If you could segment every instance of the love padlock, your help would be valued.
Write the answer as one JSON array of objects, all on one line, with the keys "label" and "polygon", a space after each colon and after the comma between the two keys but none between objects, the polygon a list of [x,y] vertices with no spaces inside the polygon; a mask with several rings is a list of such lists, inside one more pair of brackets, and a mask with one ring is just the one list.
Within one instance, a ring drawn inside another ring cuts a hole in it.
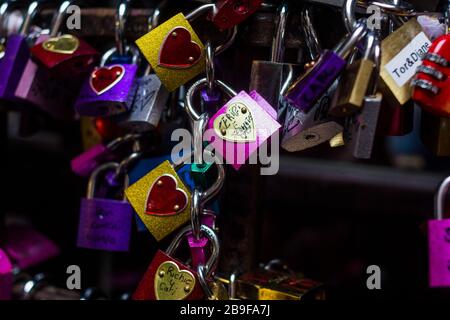
[{"label": "love padlock", "polygon": [[133,295],[133,300],[197,300],[202,299],[209,290],[205,285],[205,280],[211,278],[212,274],[216,267],[220,251],[219,241],[214,231],[208,227],[202,224],[201,229],[201,234],[208,238],[211,245],[211,253],[206,264],[198,266],[195,270],[183,263],[173,257],[175,252],[187,234],[193,230],[190,226],[183,228],[175,238],[165,252],[158,250],[150,265],[139,284]]},{"label": "love padlock", "polygon": [[[279,130],[281,126],[277,121],[277,113],[273,107],[268,104],[266,100],[255,91],[251,91],[248,95],[244,90],[237,94],[223,82],[215,80],[217,87],[224,91],[227,95],[233,97],[209,120],[208,124],[210,143],[214,148],[231,166],[237,170],[257,151],[259,147],[263,144]],[[201,79],[194,84],[189,90],[187,94],[186,101],[187,108],[193,109],[192,104],[192,99],[196,89],[206,86],[206,79]]]},{"label": "love padlock", "polygon": [[214,4],[208,4],[200,7],[185,16],[181,12],[137,40],[136,43],[167,90],[171,92],[187,82],[205,70],[205,61],[204,46],[200,39],[192,27],[189,22],[193,20],[204,13],[212,11],[215,6]]},{"label": "love padlock", "polygon": [[13,34],[9,36],[3,57],[0,61],[0,74],[2,75],[0,78],[0,100],[5,101],[12,101],[16,102],[15,92],[30,55],[26,38],[32,21],[38,10],[40,5],[40,1],[32,1],[29,5],[19,34]]},{"label": "love padlock", "polygon": [[5,300],[10,300],[12,295],[13,283],[14,279],[13,272],[13,266],[9,258],[4,251],[0,247],[0,301]]},{"label": "love padlock", "polygon": [[[77,243],[78,247],[91,249],[111,251],[128,251],[130,242],[131,232],[132,216],[133,210],[131,206],[125,199],[125,193],[122,200],[99,198],[95,197],[96,185],[99,179],[99,175],[108,171],[116,171],[119,167],[119,163],[111,162],[99,166],[91,175],[88,185],[86,198],[81,199],[80,217]],[[128,178],[125,174],[124,189],[128,184]]]},{"label": "love padlock", "polygon": [[233,27],[239,24],[249,17],[258,10],[262,3],[262,0],[252,0],[248,1],[236,0],[218,0],[216,4],[216,9],[214,13],[210,14],[209,19],[220,29],[228,29]]},{"label": "love padlock", "polygon": [[421,106],[425,110],[436,115],[446,117],[450,117],[450,42],[450,35],[445,35],[436,39],[431,45],[428,52],[424,57],[422,65],[418,67],[416,77],[412,82],[413,88],[413,100]]},{"label": "love padlock", "polygon": [[434,215],[435,219],[428,222],[428,234],[429,256],[429,287],[450,287],[450,219],[444,219],[444,207],[445,201],[450,184],[450,177],[447,177],[440,186],[435,201],[435,211]]},{"label": "love padlock", "polygon": [[86,116],[111,116],[126,112],[131,109],[136,89],[134,84],[137,71],[137,65],[139,53],[135,47],[128,47],[127,51],[131,51],[133,58],[132,64],[119,64],[107,65],[108,60],[114,55],[118,49],[114,48],[106,52],[102,59],[100,67],[95,68],[83,85],[79,96],[75,104],[75,109],[78,114]]},{"label": "love padlock", "polygon": [[48,38],[43,41],[38,41],[30,50],[34,59],[51,71],[55,77],[68,78],[88,73],[92,70],[97,63],[99,58],[99,53],[83,40],[69,34],[58,35],[61,26],[68,7],[72,4],[73,0],[62,2],[59,8],[59,13],[54,20]]}]

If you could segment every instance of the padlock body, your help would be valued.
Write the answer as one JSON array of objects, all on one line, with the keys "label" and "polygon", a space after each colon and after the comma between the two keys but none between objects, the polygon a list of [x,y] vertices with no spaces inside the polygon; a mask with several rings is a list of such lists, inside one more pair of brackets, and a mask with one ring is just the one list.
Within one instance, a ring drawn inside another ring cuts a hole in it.
[{"label": "padlock body", "polygon": [[327,115],[332,105],[333,97],[339,81],[335,81],[309,112],[305,113],[297,108],[290,105],[288,106],[283,131],[283,135],[281,143],[282,148],[290,152],[295,152],[307,149],[318,145],[329,140],[343,130],[342,124]]},{"label": "padlock body", "polygon": [[216,6],[217,10],[215,14],[210,17],[215,25],[220,29],[228,29],[233,27],[241,23],[255,12],[256,12],[262,3],[262,0],[252,0],[248,1],[232,0],[218,0]]},{"label": "padlock body", "polygon": [[130,110],[134,96],[136,87],[134,85],[137,69],[137,65],[131,64],[124,64],[120,65],[112,65],[104,67],[96,68],[91,74],[82,86],[80,94],[75,104],[75,108],[78,114],[85,116],[110,116],[119,114]]},{"label": "padlock body", "polygon": [[219,154],[234,168],[238,170],[257,149],[275,133],[279,130],[281,126],[276,120],[277,115],[275,110],[255,90],[248,94],[244,91],[241,92],[230,100],[209,120],[208,124],[210,143]]},{"label": "padlock body", "polygon": [[199,300],[203,298],[204,294],[198,281],[197,273],[172,257],[168,256],[165,252],[158,250],[150,265],[132,296],[133,300]]},{"label": "padlock body", "polygon": [[339,76],[346,66],[346,61],[334,52],[333,51],[325,50],[319,61],[302,76],[295,81],[289,89],[285,96],[288,102],[299,109],[304,112],[308,112],[313,108],[315,104]]},{"label": "padlock body", "polygon": [[24,69],[30,56],[28,47],[25,38],[21,35],[14,34],[8,37],[8,40],[4,57],[0,61],[0,100],[10,100],[15,101],[15,91],[20,80]]},{"label": "padlock body", "polygon": [[[425,110],[436,115],[444,117],[450,117],[450,67],[442,65],[432,61],[425,59],[422,63],[423,66],[431,67],[443,74],[444,78],[439,80],[432,76],[421,72],[417,72],[416,79],[428,81],[434,86],[438,88],[439,92],[437,94],[419,87],[414,87],[413,92],[413,100],[421,106]],[[431,54],[436,54],[448,61],[450,61],[450,35],[444,35],[435,40],[432,44],[428,52]]]},{"label": "padlock body", "polygon": [[11,300],[14,279],[13,272],[13,266],[10,260],[6,254],[7,253],[0,248],[0,301],[7,300]]},{"label": "padlock body", "polygon": [[111,153],[109,149],[103,144],[100,143],[90,148],[76,157],[71,161],[71,168],[74,173],[80,176],[84,177],[88,177],[102,162],[106,162],[115,158]]},{"label": "padlock body", "polygon": [[341,79],[338,89],[336,105],[330,110],[330,114],[337,117],[344,117],[355,113],[363,107],[365,97],[374,71],[375,65],[373,61],[367,59],[363,59],[349,65],[348,65]]},{"label": "padlock body", "polygon": [[252,65],[250,86],[249,87],[250,91],[255,90],[277,111],[278,117],[283,113],[283,105],[280,101],[280,95],[286,81],[290,79],[296,79],[302,71],[300,65],[277,63],[266,61],[253,61]]},{"label": "padlock body", "polygon": [[[87,74],[93,70],[94,66],[98,63],[99,57],[99,53],[83,40],[69,35],[65,35],[53,38],[49,38],[38,42],[29,50],[36,61],[50,71],[54,77],[64,79],[76,77]],[[67,43],[62,43],[64,41]]]},{"label": "padlock body", "polygon": [[58,246],[52,241],[43,235],[28,227],[24,226],[20,226],[11,226],[6,229],[5,242],[4,249],[10,258],[19,268],[24,269],[34,266],[57,256],[60,252]]},{"label": "padlock body", "polygon": [[136,93],[134,97],[130,111],[124,115],[119,115],[116,119],[119,125],[128,131],[139,133],[149,131],[155,129],[158,125],[164,108],[169,96],[169,92],[165,89],[156,75],[152,74],[143,77],[136,80]]},{"label": "padlock body", "polygon": [[131,206],[128,202],[118,200],[93,198],[95,199],[82,199],[81,202],[77,246],[83,248],[110,251],[128,251],[129,247],[131,233],[132,215],[133,210]]},{"label": "padlock body", "polygon": [[377,129],[377,135],[384,136],[401,136],[406,135],[412,132],[414,124],[414,105],[412,101],[410,101],[404,105],[391,105],[389,99],[386,99],[383,95],[383,100],[380,112],[379,119],[379,123]]},{"label": "padlock body", "polygon": [[423,143],[427,148],[430,152],[436,156],[445,157],[450,157],[450,118],[441,117],[422,110],[421,113],[421,126],[420,131],[421,139]]},{"label": "padlock body", "polygon": [[429,287],[450,287],[450,219],[446,219],[444,220],[432,220],[428,222],[429,258]]}]

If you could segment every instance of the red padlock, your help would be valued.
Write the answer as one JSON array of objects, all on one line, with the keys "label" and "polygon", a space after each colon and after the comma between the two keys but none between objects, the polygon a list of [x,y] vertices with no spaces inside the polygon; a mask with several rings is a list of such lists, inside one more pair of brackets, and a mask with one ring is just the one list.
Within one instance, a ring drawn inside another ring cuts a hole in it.
[{"label": "red padlock", "polygon": [[262,5],[262,0],[249,0],[245,1],[241,0],[218,0],[216,6],[216,11],[210,18],[216,26],[220,29],[228,29],[234,27],[242,22],[255,12]]},{"label": "red padlock", "polygon": [[413,88],[413,100],[421,106],[425,110],[436,115],[444,117],[450,117],[450,35],[445,35],[436,39],[432,44],[428,52],[425,56],[422,65],[418,68],[416,78],[412,81]]},{"label": "red padlock", "polygon": [[211,244],[211,254],[206,265],[199,265],[196,271],[174,258],[173,255],[186,235],[193,231],[190,225],[181,230],[169,247],[165,253],[159,249],[133,295],[133,300],[199,300],[206,296],[212,296],[211,292],[206,282],[211,278],[212,274],[216,267],[219,255],[219,242],[217,236],[213,230],[202,224],[201,231],[209,240]]},{"label": "red padlock", "polygon": [[58,35],[61,25],[64,20],[65,14],[72,1],[64,1],[59,8],[51,29],[48,39],[33,46],[30,50],[32,55],[36,61],[48,69],[54,75],[63,78],[69,78],[89,73],[98,62],[100,56],[98,52],[88,44],[82,40],[70,34]]}]

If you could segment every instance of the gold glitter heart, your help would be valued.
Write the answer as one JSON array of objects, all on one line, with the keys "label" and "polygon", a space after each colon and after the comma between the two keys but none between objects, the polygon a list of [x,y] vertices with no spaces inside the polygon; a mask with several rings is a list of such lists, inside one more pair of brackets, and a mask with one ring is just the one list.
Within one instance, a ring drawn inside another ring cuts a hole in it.
[{"label": "gold glitter heart", "polygon": [[79,45],[79,40],[75,37],[71,35],[62,35],[62,36],[46,39],[48,40],[44,41],[42,45],[44,49],[50,52],[58,53],[63,54],[72,54],[78,49]]}]

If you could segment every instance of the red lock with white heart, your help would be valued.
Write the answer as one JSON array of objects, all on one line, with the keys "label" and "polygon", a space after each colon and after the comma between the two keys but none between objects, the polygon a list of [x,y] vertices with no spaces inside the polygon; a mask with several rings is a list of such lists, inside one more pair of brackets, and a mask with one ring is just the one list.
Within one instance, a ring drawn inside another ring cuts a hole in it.
[{"label": "red lock with white heart", "polygon": [[429,112],[439,116],[450,117],[450,35],[445,35],[436,39],[432,44],[428,52],[425,56],[422,65],[418,68],[416,78],[412,81],[413,89],[413,100],[423,108]]},{"label": "red lock with white heart", "polygon": [[211,253],[208,260],[205,265],[198,266],[196,270],[174,258],[174,254],[183,240],[192,230],[191,226],[184,227],[174,239],[166,251],[166,252],[159,250],[156,254],[134,293],[132,297],[135,300],[201,300],[205,295],[209,298],[212,294],[207,283],[212,280],[212,276],[216,268],[220,250],[218,238],[214,231],[208,227],[202,224],[201,233],[210,240],[211,248]]}]

